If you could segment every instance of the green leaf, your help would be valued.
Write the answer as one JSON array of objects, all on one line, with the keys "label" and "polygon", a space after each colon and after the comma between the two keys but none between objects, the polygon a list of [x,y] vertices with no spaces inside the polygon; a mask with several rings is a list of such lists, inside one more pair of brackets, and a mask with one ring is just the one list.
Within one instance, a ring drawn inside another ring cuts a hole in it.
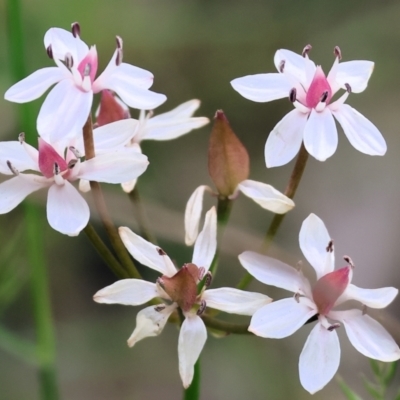
[{"label": "green leaf", "polygon": [[362,398],[351,389],[341,377],[337,377],[338,382],[341,389],[344,394],[348,400],[362,400]]}]

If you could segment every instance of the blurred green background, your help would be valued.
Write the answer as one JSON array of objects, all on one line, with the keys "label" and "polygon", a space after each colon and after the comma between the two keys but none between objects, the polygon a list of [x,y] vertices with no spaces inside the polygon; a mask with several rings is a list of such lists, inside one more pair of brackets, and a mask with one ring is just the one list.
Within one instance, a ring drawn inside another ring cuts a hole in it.
[{"label": "blurred green background", "polygon": [[[362,287],[400,286],[398,249],[400,228],[400,139],[399,130],[400,2],[385,0],[345,1],[311,0],[307,1],[137,0],[26,0],[22,2],[28,72],[51,65],[43,45],[44,34],[51,26],[69,29],[71,22],[80,21],[82,39],[89,44],[96,44],[100,60],[99,72],[105,67],[114,50],[116,34],[124,39],[124,61],[149,70],[155,75],[153,90],[167,95],[168,101],[154,112],[165,112],[192,98],[200,98],[203,104],[196,115],[212,117],[217,109],[224,110],[233,128],[248,149],[251,157],[251,178],[272,184],[283,191],[294,163],[267,171],[263,155],[266,138],[273,127],[292,107],[286,99],[264,104],[247,101],[232,89],[229,82],[237,76],[274,71],[273,56],[278,47],[300,52],[308,42],[313,46],[310,56],[327,74],[334,60],[333,47],[340,46],[344,61],[363,59],[375,61],[375,70],[365,93],[350,95],[348,102],[376,125],[387,139],[388,151],[386,157],[368,157],[353,149],[339,128],[339,147],[334,156],[324,163],[310,159],[295,199],[296,207],[286,218],[276,240],[272,254],[293,265],[303,258],[298,246],[298,233],[302,222],[312,211],[322,218],[335,242],[338,267],[342,266],[341,255],[350,255],[356,266],[353,282]],[[179,399],[182,391],[177,364],[177,328],[168,325],[160,337],[147,339],[130,350],[125,343],[135,325],[135,315],[140,308],[98,305],[91,298],[97,290],[115,281],[84,235],[71,239],[50,229],[45,218],[45,192],[30,197],[43,206],[43,226],[38,234],[45,238],[57,339],[57,368],[63,398],[76,400]],[[218,400],[223,399],[308,399],[312,397],[299,386],[298,358],[311,326],[307,326],[289,338],[279,341],[232,335],[223,339],[209,338],[202,354],[202,399]],[[210,125],[175,141],[143,143],[143,151],[150,159],[149,169],[139,181],[139,188],[144,199],[150,223],[167,253],[180,264],[191,260],[191,250],[183,247],[183,210],[190,195],[199,184],[211,184],[207,170],[207,147]],[[26,338],[34,338],[29,278],[29,269],[20,239],[24,221],[19,208],[0,218],[0,238],[4,248],[10,248],[11,256],[3,255],[0,261],[0,303],[1,323]],[[235,285],[244,273],[236,257],[243,250],[258,249],[272,215],[242,196],[236,201],[222,248],[223,253],[215,286]],[[36,370],[0,348],[0,400],[37,399]],[[343,329],[338,329],[343,350],[339,374],[364,397],[362,374],[370,375],[368,361],[349,344]],[[128,199],[118,187],[107,187],[107,200],[117,224],[136,228],[133,211]],[[18,134],[17,105],[3,100],[0,104],[1,140],[15,140]],[[8,62],[6,24],[4,20],[0,25],[0,93],[12,85]],[[382,322],[399,341],[400,299],[396,299],[386,313],[380,313]],[[344,399],[334,379],[315,399]],[[253,283],[250,287],[278,299],[288,295],[284,292]],[[0,2],[0,14],[5,17],[5,2]],[[38,111],[43,97],[33,103]],[[214,202],[208,198],[205,209]],[[142,269],[149,279],[155,277]]]}]

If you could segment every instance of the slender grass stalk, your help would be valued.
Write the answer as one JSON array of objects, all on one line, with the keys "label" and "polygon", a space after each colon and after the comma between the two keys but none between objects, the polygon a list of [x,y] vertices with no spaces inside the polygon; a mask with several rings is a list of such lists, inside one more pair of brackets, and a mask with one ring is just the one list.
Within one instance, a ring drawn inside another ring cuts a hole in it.
[{"label": "slender grass stalk", "polygon": [[[55,363],[55,343],[54,332],[51,315],[51,309],[48,285],[48,280],[44,254],[44,245],[41,237],[38,233],[41,229],[40,211],[37,206],[25,202],[24,207],[27,239],[26,243],[29,262],[32,269],[31,278],[34,318],[36,327],[36,341],[39,370],[41,398],[45,400],[58,400],[58,392]],[[27,75],[25,67],[24,48],[20,0],[7,0],[6,10],[7,16],[7,27],[9,46],[9,56],[12,80],[16,82]],[[27,142],[33,143],[36,139],[34,119],[29,104],[19,106],[19,118],[22,128],[26,133]]]}]

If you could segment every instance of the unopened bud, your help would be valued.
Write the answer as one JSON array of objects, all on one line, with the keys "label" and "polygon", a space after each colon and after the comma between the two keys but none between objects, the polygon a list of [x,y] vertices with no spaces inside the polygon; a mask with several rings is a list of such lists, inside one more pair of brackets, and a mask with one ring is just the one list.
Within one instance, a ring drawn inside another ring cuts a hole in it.
[{"label": "unopened bud", "polygon": [[125,105],[114,96],[111,91],[107,90],[102,90],[100,105],[98,110],[96,122],[97,126],[101,126],[124,119],[130,118],[129,108]]}]

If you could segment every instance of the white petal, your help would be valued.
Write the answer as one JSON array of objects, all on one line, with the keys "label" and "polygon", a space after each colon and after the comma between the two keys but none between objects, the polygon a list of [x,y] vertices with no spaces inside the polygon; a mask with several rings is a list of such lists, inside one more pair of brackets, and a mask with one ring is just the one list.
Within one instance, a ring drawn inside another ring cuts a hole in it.
[{"label": "white petal", "polygon": [[149,123],[156,121],[157,123],[176,119],[186,119],[191,118],[193,114],[199,107],[201,102],[197,99],[193,99],[181,104],[172,110],[168,112],[160,114],[150,119]]},{"label": "white petal", "polygon": [[305,298],[300,298],[300,302],[297,302],[295,298],[289,298],[270,303],[256,311],[251,320],[249,331],[260,337],[280,339],[289,336],[302,327],[308,319],[317,314],[317,310],[310,307],[309,301],[305,303],[301,300]]},{"label": "white petal", "polygon": [[195,190],[189,199],[186,206],[185,211],[184,221],[185,229],[185,241],[186,245],[192,245],[195,241],[197,237],[202,210],[202,208],[204,193],[207,190],[211,191],[211,188],[205,185],[202,185]]},{"label": "white petal", "polygon": [[360,302],[364,305],[371,308],[378,308],[376,309],[384,308],[390,304],[398,294],[398,289],[392,287],[388,287],[373,289],[366,289],[360,288],[352,284],[349,284],[344,292],[336,302],[335,305],[336,306],[348,300],[355,300]]},{"label": "white petal", "polygon": [[125,193],[128,193],[132,192],[136,185],[137,181],[137,179],[133,179],[133,180],[127,182],[123,182],[121,185],[122,188]]},{"label": "white petal", "polygon": [[160,248],[154,245],[137,235],[128,228],[126,227],[119,227],[119,234],[126,248],[133,257],[142,264],[147,266],[169,277],[173,276],[177,271],[169,257],[166,255],[160,255],[159,250]]},{"label": "white petal", "polygon": [[201,318],[196,315],[188,315],[185,319],[180,329],[178,344],[179,370],[182,381],[185,388],[189,387],[192,381],[194,373],[194,366],[203,348],[207,338],[207,333],[206,328]]},{"label": "white petal", "polygon": [[331,111],[342,127],[345,134],[352,145],[361,152],[370,155],[385,155],[387,148],[386,143],[382,135],[375,125],[353,108],[346,104],[342,104],[336,111]]},{"label": "white petal", "polygon": [[136,319],[136,327],[132,334],[128,340],[128,346],[131,347],[135,345],[139,341],[147,337],[158,336],[162,331],[169,317],[176,307],[175,305],[170,305],[159,311],[155,309],[159,306],[152,306],[145,308],[138,313]]},{"label": "white petal", "polygon": [[359,93],[365,90],[367,86],[369,80],[374,68],[374,63],[370,61],[355,60],[357,61],[343,62],[338,64],[336,71],[335,81],[341,88],[345,90],[347,89],[345,85],[346,83],[350,85],[352,93]]},{"label": "white petal", "polygon": [[324,161],[328,158],[333,155],[336,150],[338,142],[337,130],[335,124],[332,114],[328,107],[324,111],[318,112],[313,108],[304,129],[304,144],[308,152],[319,161]]},{"label": "white petal", "polygon": [[216,210],[214,206],[206,213],[205,220],[203,229],[198,236],[196,241],[194,247],[192,262],[199,267],[204,267],[207,272],[210,267],[213,259],[214,258],[217,246],[217,219]]},{"label": "white petal", "polygon": [[48,88],[66,77],[64,71],[57,67],[49,67],[47,68],[39,69],[24,79],[15,84],[7,90],[4,96],[6,100],[18,103],[25,103],[39,98]]},{"label": "white petal", "polygon": [[81,164],[78,176],[81,178],[91,181],[110,183],[122,183],[140,176],[146,169],[148,165],[148,160],[146,156],[136,151],[131,151],[125,148],[123,151],[104,153],[100,154],[93,158]]},{"label": "white petal", "polygon": [[291,210],[295,205],[293,201],[270,185],[259,182],[252,180],[243,180],[238,186],[240,191],[244,194],[252,199],[263,208],[278,214],[282,214],[287,212]]},{"label": "white petal", "polygon": [[382,325],[367,315],[366,313],[364,316],[360,310],[348,310],[346,311],[340,311],[330,312],[329,316],[343,323],[349,339],[352,344],[359,352],[368,357],[382,361],[387,362],[395,361],[400,359],[400,351],[399,347],[391,336]]},{"label": "white petal", "polygon": [[116,282],[115,283],[100,290],[94,295],[93,300],[99,303],[109,304],[138,305],[144,304],[159,295],[157,289],[156,284],[138,279],[124,279]]},{"label": "white petal", "polygon": [[20,172],[27,170],[39,171],[38,164],[38,151],[33,147],[26,143],[22,144],[18,141],[10,141],[6,142],[0,142],[0,173],[8,175],[14,174],[7,165],[7,161],[9,161],[13,167],[17,169]]},{"label": "white petal", "polygon": [[232,288],[221,288],[217,289],[211,289],[205,290],[202,296],[202,300],[205,300],[208,307],[220,310],[229,313],[251,316],[259,309],[273,300],[269,297],[263,294],[244,291]]},{"label": "white petal", "polygon": [[293,84],[287,79],[285,75],[277,73],[270,73],[266,74],[262,74],[250,75],[234,79],[231,82],[232,87],[244,97],[247,99],[257,102],[266,102],[286,97],[288,97],[291,89],[293,88]]},{"label": "white petal", "polygon": [[239,255],[239,259],[243,267],[253,276],[262,283],[269,285],[274,286],[288,290],[294,293],[308,294],[309,290],[309,284],[301,272],[290,266],[276,259],[250,251],[246,251]]},{"label": "white petal", "polygon": [[17,206],[30,194],[39,189],[46,187],[47,185],[39,181],[37,176],[29,174],[25,175],[20,174],[20,175],[10,179],[0,184],[0,214],[4,214],[9,212]]},{"label": "white petal", "polygon": [[334,252],[328,252],[326,250],[331,238],[322,220],[314,214],[310,214],[303,222],[299,236],[300,247],[304,255],[315,271],[318,279],[334,270]]},{"label": "white petal", "polygon": [[54,184],[50,186],[48,194],[47,205],[47,218],[49,223],[52,228],[62,233],[71,236],[77,236],[83,228],[87,225],[90,215],[90,211],[86,202],[76,189],[68,181],[64,181],[64,185],[60,185]]},{"label": "white petal", "polygon": [[57,84],[50,92],[46,98],[40,110],[37,122],[37,127],[39,134],[50,135],[51,142],[55,142],[74,131],[76,135],[81,134],[83,125],[84,125],[89,115],[92,103],[93,96],[92,92],[84,92],[77,88],[71,80],[65,79]]},{"label": "white petal", "polygon": [[90,191],[91,189],[90,185],[90,181],[84,179],[80,179],[82,180],[79,180],[79,190],[84,193],[86,193]]},{"label": "white petal", "polygon": [[267,167],[274,167],[283,165],[291,161],[299,151],[303,138],[304,129],[309,115],[294,109],[285,116],[274,128],[269,135],[265,147],[265,159]]},{"label": "white petal", "polygon": [[333,378],[339,367],[341,350],[337,334],[335,330],[329,331],[318,322],[308,337],[300,356],[299,367],[300,380],[303,387],[312,394],[320,390]]}]

